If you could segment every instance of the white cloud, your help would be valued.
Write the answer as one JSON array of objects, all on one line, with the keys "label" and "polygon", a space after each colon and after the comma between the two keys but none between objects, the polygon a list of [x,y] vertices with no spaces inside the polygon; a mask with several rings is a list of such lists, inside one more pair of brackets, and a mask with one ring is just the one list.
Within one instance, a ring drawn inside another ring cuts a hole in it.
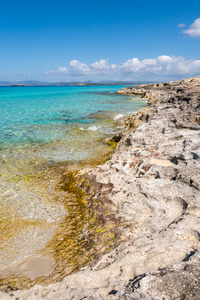
[{"label": "white cloud", "polygon": [[68,69],[65,67],[59,67],[58,70],[59,75],[60,74],[64,74],[64,75],[68,73]]},{"label": "white cloud", "polygon": [[187,26],[185,25],[187,24],[182,23],[178,24],[178,26],[179,28],[183,28]]},{"label": "white cloud", "polygon": [[163,55],[156,58],[149,58],[141,60],[137,58],[133,58],[128,60],[122,65],[117,65],[113,64],[109,65],[108,61],[104,59],[95,62],[88,65],[77,60],[72,60],[69,64],[69,68],[65,67],[60,67],[55,71],[52,70],[44,72],[47,75],[56,75],[79,76],[97,76],[110,75],[110,79],[116,76],[125,77],[130,77],[139,79],[146,78],[172,78],[188,76],[194,76],[200,73],[200,60],[192,60],[194,59],[187,60],[183,57],[179,57]]},{"label": "white cloud", "polygon": [[69,72],[70,72],[70,75],[98,75],[103,75],[112,73],[117,67],[117,65],[111,64],[113,65],[109,65],[108,61],[104,59],[99,60],[101,61],[97,61],[88,65],[87,65],[76,60],[72,60],[70,63],[71,68]]},{"label": "white cloud", "polygon": [[194,23],[190,25],[189,29],[183,31],[183,33],[187,34],[188,35],[193,38],[200,37],[200,18],[197,18],[194,22]]},{"label": "white cloud", "polygon": [[103,59],[101,59],[98,63],[98,61],[91,64],[90,63],[90,68],[93,73],[105,73],[103,74],[109,73],[117,69],[117,65],[114,64],[110,65],[109,64],[107,60]]},{"label": "white cloud", "polygon": [[67,75],[68,73],[68,69],[65,67],[59,67],[58,70],[49,70],[44,72],[45,75]]},{"label": "white cloud", "polygon": [[133,74],[143,76],[151,75],[168,76],[172,76],[183,75],[181,76],[190,75],[200,73],[200,60],[187,60],[182,57],[168,56],[164,55],[153,59],[146,59],[139,61],[139,59],[135,58],[128,60],[120,67],[120,71],[124,74]]},{"label": "white cloud", "polygon": [[71,62],[70,60],[70,64],[71,68],[70,71],[70,75],[78,76],[79,75],[89,75],[91,73],[90,70],[89,66],[86,65],[86,64],[79,62],[81,61],[76,60],[72,60]]},{"label": "white cloud", "polygon": [[118,66],[114,64],[109,65],[108,61],[104,59],[99,60],[101,61],[97,61],[88,65],[77,60],[74,60],[70,61],[69,65],[69,69],[65,67],[59,67],[58,70],[49,70],[44,72],[45,75],[63,75],[78,76],[85,75],[83,76],[90,75],[105,75],[110,74],[117,70]]}]

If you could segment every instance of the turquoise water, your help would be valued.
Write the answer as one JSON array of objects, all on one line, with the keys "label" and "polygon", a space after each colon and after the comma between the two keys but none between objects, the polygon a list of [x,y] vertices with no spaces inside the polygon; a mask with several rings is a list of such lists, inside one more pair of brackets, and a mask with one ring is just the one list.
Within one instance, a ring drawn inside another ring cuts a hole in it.
[{"label": "turquoise water", "polygon": [[[0,145],[1,149],[23,145],[30,145],[65,140],[69,132],[76,127],[83,130],[89,128],[94,131],[97,130],[105,133],[112,132],[113,126],[106,128],[98,123],[102,116],[115,120],[117,114],[130,115],[142,108],[146,104],[139,98],[135,98],[125,95],[116,95],[115,92],[124,86],[76,86],[62,87],[0,87],[0,109],[1,113],[0,124],[1,131],[0,136]],[[93,127],[97,122],[99,126]]]},{"label": "turquoise water", "polygon": [[[76,254],[80,236],[85,229],[85,209],[74,196],[64,191],[61,187],[61,178],[68,172],[85,168],[82,160],[94,158],[95,162],[104,160],[112,150],[107,141],[115,133],[123,129],[126,116],[130,116],[147,105],[147,101],[136,96],[115,94],[123,86],[71,86],[69,87],[0,87],[0,232],[0,279],[5,277],[16,270],[15,265],[34,255],[44,255],[44,250],[53,254],[55,261],[54,268],[57,273],[57,266],[62,266],[66,269],[66,258],[71,261],[72,254]],[[62,247],[58,246],[62,240],[68,241]],[[70,244],[68,233],[73,232]],[[53,248],[46,247],[50,243]],[[63,276],[69,273],[65,272]]]}]

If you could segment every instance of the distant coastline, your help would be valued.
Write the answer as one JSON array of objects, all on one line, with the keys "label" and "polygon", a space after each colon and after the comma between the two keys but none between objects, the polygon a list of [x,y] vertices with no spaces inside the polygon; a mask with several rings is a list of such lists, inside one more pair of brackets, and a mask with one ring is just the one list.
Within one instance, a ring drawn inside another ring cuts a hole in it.
[{"label": "distant coastline", "polygon": [[21,81],[13,83],[14,82],[8,81],[0,81],[0,86],[11,86],[15,87],[34,86],[96,86],[101,85],[99,86],[106,85],[136,85],[153,83],[154,82],[146,81],[105,81],[95,82],[91,81],[77,82],[71,81],[73,82],[57,82],[51,83],[36,81],[31,80],[29,81]]}]

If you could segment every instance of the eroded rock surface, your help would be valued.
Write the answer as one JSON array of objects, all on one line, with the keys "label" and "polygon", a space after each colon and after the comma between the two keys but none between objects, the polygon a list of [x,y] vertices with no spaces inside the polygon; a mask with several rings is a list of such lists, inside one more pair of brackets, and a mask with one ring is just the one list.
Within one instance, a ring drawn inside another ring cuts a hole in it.
[{"label": "eroded rock surface", "polygon": [[129,119],[125,130],[115,152],[107,162],[98,166],[94,169],[86,170],[83,178],[91,179],[93,186],[97,186],[92,195],[102,203],[105,196],[110,206],[110,214],[114,214],[118,221],[118,229],[124,238],[116,248],[104,256],[94,265],[86,267],[80,271],[64,278],[61,282],[44,287],[37,285],[28,290],[0,293],[0,299],[64,299],[169,299],[199,299],[200,291],[200,256],[199,252],[200,224],[200,76],[194,78],[170,83],[146,85],[122,89],[120,93],[139,94],[149,99],[150,106]]}]

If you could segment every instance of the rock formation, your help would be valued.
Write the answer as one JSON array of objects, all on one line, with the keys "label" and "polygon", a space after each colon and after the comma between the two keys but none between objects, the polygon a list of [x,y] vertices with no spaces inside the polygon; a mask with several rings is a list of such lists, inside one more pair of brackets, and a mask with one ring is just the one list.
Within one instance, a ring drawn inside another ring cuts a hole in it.
[{"label": "rock formation", "polygon": [[61,300],[80,299],[157,299],[161,300],[182,299],[200,299],[200,254],[199,250],[200,228],[200,87],[200,76],[194,78],[161,84],[155,84],[124,88],[118,93],[138,94],[149,99],[149,106],[145,109],[127,120],[127,126],[122,135],[115,151],[107,162],[92,169],[83,170],[80,175],[90,180],[100,188],[93,191],[93,196],[103,202],[104,197],[109,200],[110,214],[114,214],[118,222],[118,229],[122,237],[121,242],[115,249],[101,257],[96,263],[64,278],[61,282],[47,286],[34,286],[28,290],[0,293],[0,299],[17,299],[21,300],[42,299],[57,299]]}]

